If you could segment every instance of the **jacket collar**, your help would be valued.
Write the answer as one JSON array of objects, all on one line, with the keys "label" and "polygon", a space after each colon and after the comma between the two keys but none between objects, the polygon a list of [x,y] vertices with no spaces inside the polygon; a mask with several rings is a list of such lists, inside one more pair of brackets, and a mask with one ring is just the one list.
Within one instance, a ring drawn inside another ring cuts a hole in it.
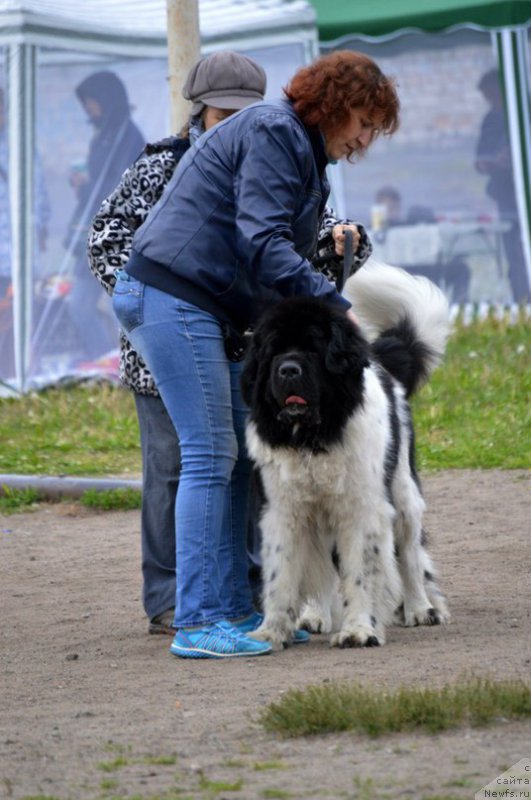
[{"label": "jacket collar", "polygon": [[317,126],[310,126],[305,124],[296,113],[293,107],[293,102],[286,98],[283,98],[283,102],[289,107],[292,113],[299,121],[304,128],[309,138],[312,148],[318,172],[320,176],[322,176],[329,162],[325,148],[325,141],[321,132]]}]

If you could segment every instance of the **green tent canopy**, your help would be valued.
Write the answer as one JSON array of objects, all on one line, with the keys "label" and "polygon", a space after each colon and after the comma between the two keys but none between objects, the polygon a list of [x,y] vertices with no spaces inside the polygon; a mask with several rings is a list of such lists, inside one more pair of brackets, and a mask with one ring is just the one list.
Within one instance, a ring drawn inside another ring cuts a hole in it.
[{"label": "green tent canopy", "polygon": [[456,25],[470,24],[490,29],[523,25],[531,20],[531,0],[310,0],[316,11],[319,35],[321,42],[328,42],[349,35],[361,35],[375,37],[385,36],[404,29],[417,29],[427,32],[439,32]]}]

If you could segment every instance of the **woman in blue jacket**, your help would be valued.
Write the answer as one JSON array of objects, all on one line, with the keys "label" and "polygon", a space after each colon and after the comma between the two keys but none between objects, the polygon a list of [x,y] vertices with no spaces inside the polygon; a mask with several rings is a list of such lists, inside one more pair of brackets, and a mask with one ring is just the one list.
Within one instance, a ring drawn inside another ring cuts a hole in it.
[{"label": "woman in blue jacket", "polygon": [[[170,651],[181,657],[232,657],[268,654],[270,645],[245,636],[262,621],[253,611],[248,579],[245,541],[250,464],[245,451],[244,433],[246,414],[240,391],[239,338],[269,305],[291,295],[317,296],[348,311],[349,304],[323,275],[314,271],[309,262],[316,248],[319,223],[329,192],[325,171],[328,162],[362,155],[379,133],[392,134],[398,126],[398,100],[394,85],[366,55],[339,50],[298,71],[285,91],[285,100],[255,103],[209,131],[184,155],[162,197],[134,237],[132,256],[114,287],[113,306],[124,330],[151,370],[181,443],[181,474],[175,510],[177,585],[174,625],[178,629]],[[336,250],[341,255],[345,236],[341,228],[335,232]]]}]

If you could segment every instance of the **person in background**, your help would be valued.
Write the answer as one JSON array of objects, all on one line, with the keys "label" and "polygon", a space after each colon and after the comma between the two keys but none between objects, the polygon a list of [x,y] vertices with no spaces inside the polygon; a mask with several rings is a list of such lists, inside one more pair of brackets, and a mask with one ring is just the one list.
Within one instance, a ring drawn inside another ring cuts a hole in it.
[{"label": "person in background", "polygon": [[92,218],[99,208],[103,199],[114,189],[124,171],[138,156],[145,144],[144,138],[131,117],[131,110],[126,89],[120,78],[112,71],[99,71],[88,76],[75,89],[76,95],[83,108],[94,131],[84,168],[73,168],[69,179],[77,200],[64,243],[65,248],[72,254],[74,261],[72,280],[72,289],[69,296],[69,314],[78,337],[80,346],[80,361],[86,360],[91,361],[101,357],[109,348],[109,332],[104,315],[98,308],[99,292],[97,285],[87,271],[87,235]]},{"label": "person in background", "polygon": [[[178,135],[147,146],[138,160],[126,171],[117,187],[102,204],[91,225],[88,240],[89,265],[93,274],[108,293],[112,295],[118,269],[126,264],[130,256],[133,234],[144,222],[150,210],[159,199],[179,160],[193,142],[217,123],[249,104],[263,99],[266,87],[266,76],[261,66],[244,55],[229,51],[220,51],[200,59],[189,72],[182,95],[192,103],[190,118]],[[149,620],[149,632],[175,635],[173,625],[176,586],[175,575],[175,501],[179,476],[180,454],[177,434],[150,373],[143,360],[122,331],[120,337],[120,376],[122,383],[133,391],[141,438],[143,478],[141,534],[144,608]],[[340,275],[341,259],[335,253],[332,231],[338,220],[328,211],[322,222],[318,244],[319,266],[333,281]],[[256,511],[250,514],[248,544],[254,604],[258,605],[260,589],[259,535]],[[364,262],[370,253],[370,243],[360,226],[362,240],[357,253],[357,266]],[[257,489],[254,495],[255,503],[259,506],[259,493]]]},{"label": "person in background", "polygon": [[[447,261],[435,264],[409,266],[405,267],[409,273],[423,275],[442,285],[449,295],[452,302],[458,305],[468,302],[470,282],[470,268],[464,259],[458,256],[454,256]],[[393,186],[387,185],[379,188],[375,194],[375,204],[383,209],[382,220],[382,231],[385,236],[385,229],[400,226],[410,226],[424,224],[437,225],[437,219],[433,209],[427,206],[419,205],[412,205],[405,214],[401,193]]]},{"label": "person in background", "polygon": [[[255,103],[206,132],[182,158],[162,196],[134,236],[131,256],[124,271],[119,271],[113,294],[113,307],[121,325],[151,371],[180,440],[182,464],[175,508],[176,560],[175,637],[169,650],[176,656],[222,658],[263,655],[271,651],[270,645],[248,636],[263,619],[253,611],[246,553],[247,506],[250,464],[245,448],[244,431],[247,412],[240,395],[242,336],[267,306],[291,295],[316,296],[340,308],[353,319],[349,303],[323,275],[313,270],[308,258],[315,254],[319,224],[329,192],[325,171],[328,163],[362,154],[380,133],[391,135],[398,126],[398,99],[394,85],[366,55],[339,50],[298,71],[285,91],[284,100]],[[344,225],[333,228],[336,253],[342,256],[345,244]],[[354,248],[360,247],[361,234],[354,230]]]},{"label": "person in background", "polygon": [[485,73],[479,81],[478,88],[490,107],[483,120],[476,149],[476,169],[487,177],[486,192],[496,203],[500,220],[509,223],[509,229],[501,235],[508,264],[508,277],[514,301],[519,304],[528,302],[531,296],[525,258],[523,251],[515,190],[509,137],[506,117],[498,70],[492,69]]}]

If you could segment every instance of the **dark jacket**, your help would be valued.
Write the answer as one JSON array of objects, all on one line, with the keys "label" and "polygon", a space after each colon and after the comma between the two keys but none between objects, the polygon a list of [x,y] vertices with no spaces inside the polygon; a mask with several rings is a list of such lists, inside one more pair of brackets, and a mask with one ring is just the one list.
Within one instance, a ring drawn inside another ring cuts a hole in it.
[{"label": "dark jacket", "polygon": [[305,128],[288,101],[256,103],[209,130],[183,157],[162,197],[134,237],[132,255],[126,270],[137,279],[193,303],[240,328],[253,324],[264,308],[284,297],[295,295],[315,295],[348,309],[350,305],[324,276],[313,271],[308,259],[315,253],[319,221],[329,193],[325,172],[327,161],[322,138],[318,130]]},{"label": "dark jacket", "polygon": [[97,101],[102,110],[102,116],[91,123],[95,126],[95,132],[91,140],[86,162],[88,181],[80,189],[78,193],[77,204],[71,219],[65,243],[66,247],[71,247],[79,260],[78,269],[84,274],[86,270],[86,240],[91,220],[98,210],[103,199],[108,196],[118,183],[125,169],[131,165],[140,154],[145,144],[145,140],[130,116],[131,112],[125,88],[121,80],[113,72],[104,71],[94,73],[81,82],[76,89],[76,94],[81,102],[89,98]]}]

